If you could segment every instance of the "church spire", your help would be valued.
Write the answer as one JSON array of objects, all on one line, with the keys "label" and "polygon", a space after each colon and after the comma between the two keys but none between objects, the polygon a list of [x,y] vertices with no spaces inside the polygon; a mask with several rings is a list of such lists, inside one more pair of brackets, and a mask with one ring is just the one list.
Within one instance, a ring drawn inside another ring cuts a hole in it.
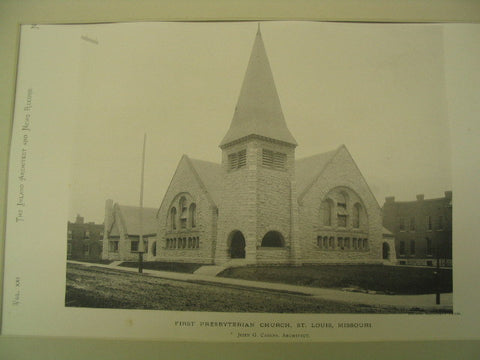
[{"label": "church spire", "polygon": [[276,89],[272,73],[263,42],[259,24],[253,47],[235,111],[229,130],[221,142],[220,147],[224,147],[230,143],[250,135],[255,135],[291,144],[296,146],[297,144],[294,138],[288,129],[285,121]]}]

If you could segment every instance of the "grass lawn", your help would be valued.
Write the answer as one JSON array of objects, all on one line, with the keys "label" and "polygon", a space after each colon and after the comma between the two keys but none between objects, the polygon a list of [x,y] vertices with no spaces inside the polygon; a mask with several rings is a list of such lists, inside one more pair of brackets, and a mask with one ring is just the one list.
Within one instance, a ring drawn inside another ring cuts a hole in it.
[{"label": "grass lawn", "polygon": [[[186,263],[168,262],[158,262],[143,262],[143,268],[145,269],[156,270],[177,272],[186,273],[192,273],[205,264]],[[119,265],[121,266],[138,268],[138,262],[124,262]]]},{"label": "grass lawn", "polygon": [[324,300],[307,296],[261,290],[233,288],[226,288],[221,285],[201,284],[163,279],[149,276],[145,274],[131,273],[117,270],[94,267],[87,267],[75,264],[67,264],[67,275],[65,305],[71,307],[115,308],[120,309],[140,309],[190,311],[278,313],[425,313],[425,311],[400,309],[395,307],[360,305]]},{"label": "grass lawn", "polygon": [[[434,274],[435,268],[421,268],[375,265],[307,265],[299,267],[285,266],[252,266],[227,269],[218,275],[223,277],[290,284],[315,287],[334,288],[340,289],[349,288],[360,291],[374,291],[389,294],[427,294],[436,292]],[[452,269],[439,269],[439,287],[441,292],[452,292]]]}]

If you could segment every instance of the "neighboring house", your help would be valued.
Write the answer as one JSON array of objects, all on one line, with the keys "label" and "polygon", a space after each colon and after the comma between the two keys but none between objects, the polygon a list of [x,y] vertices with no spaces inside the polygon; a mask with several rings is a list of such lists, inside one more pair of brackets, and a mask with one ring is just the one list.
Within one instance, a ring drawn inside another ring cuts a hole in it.
[{"label": "neighboring house", "polygon": [[452,191],[445,191],[445,197],[433,199],[424,199],[424,195],[417,195],[417,201],[400,202],[396,201],[394,197],[387,197],[383,209],[383,225],[395,235],[396,242],[395,244],[397,257],[399,264],[422,265],[427,265],[431,266],[435,265],[438,257],[441,266],[452,266]]},{"label": "neighboring house", "polygon": [[84,218],[79,215],[77,215],[75,222],[68,222],[67,227],[67,259],[76,260],[97,260],[101,259],[102,251],[102,243],[104,224],[96,224],[92,222],[85,223]]},{"label": "neighboring house", "polygon": [[155,241],[153,245],[149,245],[156,236],[157,226],[155,219],[157,209],[149,208],[144,208],[141,213],[140,207],[128,206],[124,206],[117,203],[113,204],[113,200],[107,200],[105,210],[103,251],[102,258],[106,260],[137,261],[139,258],[139,250],[142,250],[139,241],[141,232],[143,237],[145,253],[144,258],[146,260],[156,256]]},{"label": "neighboring house", "polygon": [[[383,228],[381,208],[344,144],[332,151],[297,160],[295,156],[296,141],[286,125],[260,31],[258,31],[230,128],[220,144],[222,155],[221,164],[193,159],[185,155],[181,159],[157,213],[157,239],[149,243],[150,260],[224,264],[228,262],[240,264],[256,263],[275,264],[332,263],[393,263],[396,259],[393,234]],[[155,254],[150,250],[155,246]]]}]

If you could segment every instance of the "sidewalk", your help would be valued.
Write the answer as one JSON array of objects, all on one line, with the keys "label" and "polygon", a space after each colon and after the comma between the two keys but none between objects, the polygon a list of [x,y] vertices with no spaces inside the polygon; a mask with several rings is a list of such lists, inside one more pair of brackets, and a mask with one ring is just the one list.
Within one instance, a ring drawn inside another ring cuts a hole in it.
[{"label": "sidewalk", "polygon": [[[373,294],[345,291],[333,289],[308,287],[285,284],[226,278],[195,274],[189,274],[145,269],[144,268],[143,273],[155,277],[181,281],[198,282],[202,282],[216,284],[223,284],[227,286],[261,289],[311,296],[329,300],[369,305],[384,305],[405,308],[434,309],[451,309],[453,302],[453,293],[441,294],[441,305],[435,305],[435,294],[417,295],[395,295]],[[89,267],[97,267],[113,269],[129,272],[138,273],[138,268],[134,268],[124,267],[112,264],[108,265],[93,263],[89,263],[67,260],[68,263],[83,265]]]}]

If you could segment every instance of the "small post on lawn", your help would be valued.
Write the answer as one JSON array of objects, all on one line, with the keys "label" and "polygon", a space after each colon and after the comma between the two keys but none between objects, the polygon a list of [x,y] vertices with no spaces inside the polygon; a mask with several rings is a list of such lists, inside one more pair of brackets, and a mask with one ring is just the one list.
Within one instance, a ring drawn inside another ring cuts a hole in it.
[{"label": "small post on lawn", "polygon": [[439,259],[440,261],[439,250],[439,239],[437,238],[435,242],[436,246],[436,271],[434,272],[435,276],[436,294],[436,304],[439,305],[440,303],[440,264]]},{"label": "small post on lawn", "polygon": [[146,139],[146,132],[144,138],[142,158],[141,179],[140,195],[139,222],[139,229],[140,229],[138,249],[139,259],[139,265],[138,272],[143,274],[143,255],[144,251],[143,234],[143,200],[144,178],[145,155]]}]

